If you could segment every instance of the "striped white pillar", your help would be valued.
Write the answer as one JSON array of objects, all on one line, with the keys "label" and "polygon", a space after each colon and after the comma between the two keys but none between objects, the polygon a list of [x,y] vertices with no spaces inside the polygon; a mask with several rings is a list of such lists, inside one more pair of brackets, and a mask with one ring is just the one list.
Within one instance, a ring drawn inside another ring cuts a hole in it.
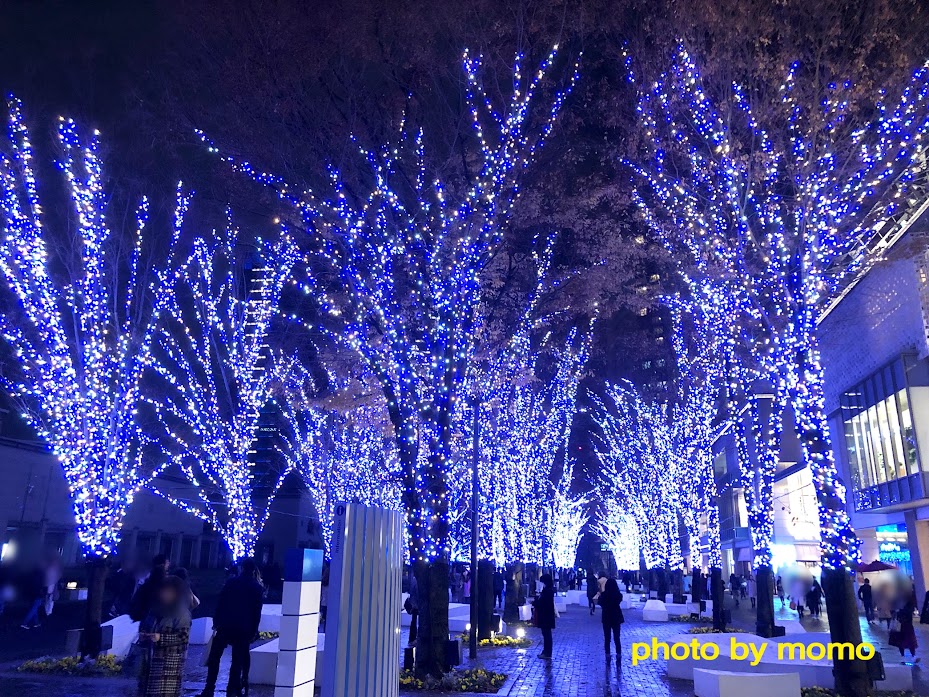
[{"label": "striped white pillar", "polygon": [[335,529],[332,542],[325,650],[326,679],[322,687],[322,697],[395,697],[399,694],[401,588],[403,551],[403,517],[401,513],[357,504],[338,504],[336,508]]},{"label": "striped white pillar", "polygon": [[283,591],[279,637],[279,648],[274,697],[313,697],[315,688],[316,658],[323,559],[322,550],[289,549],[285,558]]}]

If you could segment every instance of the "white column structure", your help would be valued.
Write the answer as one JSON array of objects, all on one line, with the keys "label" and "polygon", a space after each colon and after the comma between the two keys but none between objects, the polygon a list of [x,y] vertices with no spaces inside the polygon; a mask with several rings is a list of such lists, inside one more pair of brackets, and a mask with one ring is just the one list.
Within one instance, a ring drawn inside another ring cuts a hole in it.
[{"label": "white column structure", "polygon": [[397,512],[355,504],[338,504],[336,508],[335,525],[331,548],[332,557],[328,598],[325,659],[326,679],[322,687],[322,697],[397,697],[399,693],[401,586],[403,555],[403,515]]},{"label": "white column structure", "polygon": [[316,677],[316,659],[323,560],[322,550],[289,549],[285,558],[283,591],[274,697],[313,697]]}]

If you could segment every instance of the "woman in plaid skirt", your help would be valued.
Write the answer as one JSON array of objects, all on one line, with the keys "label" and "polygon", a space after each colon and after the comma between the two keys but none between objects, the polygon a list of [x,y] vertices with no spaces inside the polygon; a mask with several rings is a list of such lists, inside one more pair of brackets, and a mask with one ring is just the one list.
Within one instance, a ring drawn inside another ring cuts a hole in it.
[{"label": "woman in plaid skirt", "polygon": [[159,602],[140,625],[139,642],[148,646],[149,650],[143,658],[139,682],[139,697],[180,697],[191,623],[189,595],[185,581],[175,576],[167,576],[164,581],[159,592]]}]

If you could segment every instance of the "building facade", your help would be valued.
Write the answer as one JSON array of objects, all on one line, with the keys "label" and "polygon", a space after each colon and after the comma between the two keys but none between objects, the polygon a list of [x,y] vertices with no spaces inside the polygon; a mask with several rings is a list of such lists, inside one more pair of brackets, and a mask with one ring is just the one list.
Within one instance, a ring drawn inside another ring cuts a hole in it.
[{"label": "building facade", "polygon": [[929,343],[927,339],[927,311],[929,307],[929,260],[921,234],[911,232],[897,243],[886,260],[877,265],[820,322],[821,355],[826,375],[825,401],[837,463],[848,488],[848,508],[862,544],[862,559],[867,562],[879,559],[913,576],[920,599],[929,587]]}]

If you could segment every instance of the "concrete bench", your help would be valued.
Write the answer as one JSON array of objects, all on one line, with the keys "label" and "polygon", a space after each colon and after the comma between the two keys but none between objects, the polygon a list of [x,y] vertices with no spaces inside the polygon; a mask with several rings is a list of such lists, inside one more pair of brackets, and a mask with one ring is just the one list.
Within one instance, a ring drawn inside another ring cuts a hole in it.
[{"label": "concrete bench", "polygon": [[559,613],[567,613],[567,603],[565,599],[560,597],[556,596],[554,602],[555,610]]},{"label": "concrete bench", "polygon": [[531,620],[532,614],[532,605],[525,605],[519,606],[519,620],[527,622]]},{"label": "concrete bench", "polygon": [[695,604],[672,604],[666,603],[665,606],[670,616],[671,615],[687,615],[699,613],[699,605]]},{"label": "concrete bench", "polygon": [[192,620],[191,626],[189,643],[192,645],[204,645],[209,641],[213,634],[213,627],[212,618],[207,617],[197,618]]},{"label": "concrete bench", "polygon": [[[690,643],[695,640],[702,644],[709,642],[717,644],[719,651],[718,658],[712,661],[712,670],[754,675],[761,674],[778,674],[797,673],[802,687],[813,687],[833,684],[833,663],[827,658],[816,661],[797,657],[792,660],[785,655],[784,660],[778,660],[778,645],[785,643],[801,643],[805,645],[812,643],[828,643],[828,633],[810,633],[815,637],[807,637],[796,634],[788,638],[767,639],[749,634],[723,634],[700,635],[682,634],[664,639],[668,644],[679,643]],[[913,689],[912,667],[904,665],[885,664],[886,679],[875,684],[877,689],[907,691]],[[693,680],[697,670],[707,669],[707,662],[690,658],[678,660],[670,657],[667,663],[667,674],[669,678]],[[767,644],[762,661],[754,667],[746,660],[732,660],[730,653],[730,639],[735,635],[740,643],[749,643],[757,646]]]},{"label": "concrete bench", "polygon": [[[665,594],[664,602],[667,604],[674,604],[674,594]],[[690,594],[684,594],[684,604],[691,603],[691,598]]]},{"label": "concrete bench", "polygon": [[449,618],[458,617],[456,618],[466,617],[470,617],[470,611],[471,607],[469,604],[457,603],[449,603],[448,614]]},{"label": "concrete bench", "polygon": [[765,656],[777,656],[777,644],[773,641],[750,634],[722,633],[696,635],[688,634],[679,634],[664,640],[667,644],[681,643],[690,644],[694,641],[701,645],[710,643],[718,645],[718,658],[714,659],[711,664],[701,659],[695,659],[691,656],[683,659],[676,659],[670,656],[667,662],[667,671],[668,677],[685,680],[694,680],[694,670],[700,668],[707,668],[711,665],[713,669],[740,672],[743,667],[747,667],[751,671],[760,669],[748,667],[747,662],[739,661],[733,661],[730,657],[731,639],[734,635],[740,643],[758,646],[765,644]]},{"label": "concrete bench", "polygon": [[[250,649],[251,664],[249,672],[249,684],[269,685],[274,686],[276,681],[279,647],[279,640],[275,639]],[[325,634],[319,634],[317,638],[317,646],[312,650],[315,655],[315,686],[323,684],[325,677],[324,671],[325,665],[324,655],[325,649]]]},{"label": "concrete bench", "polygon": [[586,591],[578,590],[570,590],[566,592],[566,603],[576,605],[587,606],[588,602]]},{"label": "concrete bench", "polygon": [[128,653],[130,647],[137,637],[139,626],[139,622],[135,622],[127,615],[121,615],[102,624],[103,627],[112,627],[112,647],[106,651],[106,654],[118,657],[125,657]]},{"label": "concrete bench", "polygon": [[801,693],[800,675],[796,673],[743,673],[700,668],[694,670],[694,692],[697,697],[742,697],[749,693],[754,697],[799,697]]},{"label": "concrete bench", "polygon": [[264,604],[262,608],[261,618],[259,626],[259,631],[264,632],[272,632],[279,633],[281,620],[281,604]]},{"label": "concrete bench", "polygon": [[643,611],[643,620],[648,621],[667,622],[669,615],[668,611],[664,603],[655,599],[650,599],[645,604]]}]

